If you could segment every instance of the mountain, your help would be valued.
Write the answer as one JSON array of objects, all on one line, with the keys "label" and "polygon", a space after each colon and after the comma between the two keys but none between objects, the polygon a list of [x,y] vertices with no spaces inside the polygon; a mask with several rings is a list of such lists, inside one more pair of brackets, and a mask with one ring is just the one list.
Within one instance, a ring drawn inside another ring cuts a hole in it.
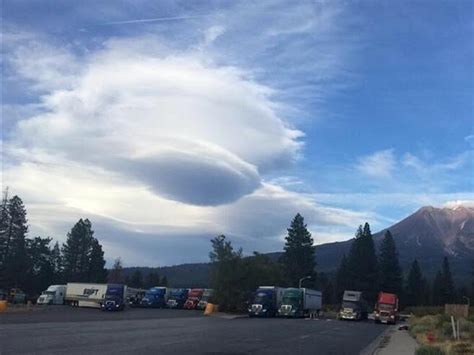
[{"label": "mountain", "polygon": [[[464,281],[469,277],[474,259],[474,207],[457,204],[451,207],[439,208],[428,206],[424,207],[397,223],[373,235],[377,250],[382,240],[385,231],[390,230],[397,246],[402,267],[407,272],[412,261],[417,258],[425,275],[432,278],[439,269],[444,256],[448,256],[454,278],[458,280]],[[209,271],[209,264],[204,263],[187,264],[157,268],[156,270],[160,276],[166,276],[172,286],[207,286]],[[349,253],[353,238],[345,241],[322,244],[315,247],[318,271],[331,274],[335,272],[343,255]],[[267,254],[271,257],[276,259],[280,256],[281,252]],[[145,275],[150,268],[141,268]],[[136,268],[130,268],[125,270],[127,274]]]}]

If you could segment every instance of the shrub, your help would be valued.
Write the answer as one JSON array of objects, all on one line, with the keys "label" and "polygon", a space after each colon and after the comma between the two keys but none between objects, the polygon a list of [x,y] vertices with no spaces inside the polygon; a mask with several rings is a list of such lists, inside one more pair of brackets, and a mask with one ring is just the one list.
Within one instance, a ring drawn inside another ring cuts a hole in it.
[{"label": "shrub", "polygon": [[416,350],[416,355],[445,355],[445,352],[441,349],[439,347],[423,345]]}]

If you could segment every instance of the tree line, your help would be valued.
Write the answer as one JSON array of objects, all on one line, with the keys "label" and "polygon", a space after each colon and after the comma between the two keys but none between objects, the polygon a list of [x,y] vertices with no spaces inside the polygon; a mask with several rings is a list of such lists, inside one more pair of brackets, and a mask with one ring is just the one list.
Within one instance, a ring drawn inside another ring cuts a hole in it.
[{"label": "tree line", "polygon": [[[358,228],[348,255],[343,256],[335,276],[316,271],[314,241],[301,214],[296,214],[287,231],[283,253],[279,259],[256,253],[249,257],[244,257],[241,249],[236,250],[223,234],[211,240],[212,249],[209,255],[211,263],[210,284],[215,290],[214,299],[224,311],[243,311],[253,291],[260,285],[278,285],[284,287],[298,287],[301,281],[304,287],[321,289],[325,304],[340,304],[344,290],[354,290],[363,291],[369,303],[375,303],[378,292],[383,291],[398,294],[403,306],[438,305],[462,301],[462,296],[469,294],[466,288],[456,290],[451,273],[448,258],[444,258],[440,270],[431,285],[423,274],[418,261],[414,260],[405,279],[399,261],[398,252],[392,234],[387,229],[377,252],[368,222]],[[473,266],[471,294],[474,298],[474,264]]]},{"label": "tree line", "polygon": [[66,242],[61,245],[57,242],[52,245],[52,238],[46,237],[37,237],[31,238],[27,237],[28,232],[27,215],[26,209],[20,197],[16,196],[9,198],[7,191],[4,192],[0,209],[0,288],[6,290],[13,288],[18,288],[30,295],[36,295],[52,284],[61,284],[67,282],[94,282],[101,283],[107,281],[107,272],[105,265],[104,253],[101,245],[94,235],[91,223],[88,219],[81,219],[75,224],[67,235]]}]

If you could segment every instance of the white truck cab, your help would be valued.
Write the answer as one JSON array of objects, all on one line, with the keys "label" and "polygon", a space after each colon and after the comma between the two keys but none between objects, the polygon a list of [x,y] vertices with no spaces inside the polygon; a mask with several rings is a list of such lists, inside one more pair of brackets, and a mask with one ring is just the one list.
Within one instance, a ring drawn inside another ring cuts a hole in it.
[{"label": "white truck cab", "polygon": [[66,294],[66,285],[50,285],[47,290],[42,292],[37,301],[37,304],[41,304],[52,305],[50,304],[59,305],[57,304],[62,305],[64,302],[64,298]]}]

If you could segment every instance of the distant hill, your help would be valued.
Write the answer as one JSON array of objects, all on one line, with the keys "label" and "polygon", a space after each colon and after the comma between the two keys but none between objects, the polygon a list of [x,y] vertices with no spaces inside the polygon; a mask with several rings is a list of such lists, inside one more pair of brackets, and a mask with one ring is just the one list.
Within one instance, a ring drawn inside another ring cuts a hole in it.
[{"label": "distant hill", "polygon": [[[442,257],[448,256],[455,279],[464,281],[469,277],[474,259],[474,208],[462,204],[447,208],[423,207],[411,215],[388,228],[374,234],[374,239],[377,249],[382,240],[385,230],[390,229],[397,246],[402,267],[407,271],[412,261],[417,258],[426,276],[433,277],[441,265]],[[209,277],[209,263],[197,263],[155,268],[159,275],[168,277],[170,285],[178,287],[185,286],[207,286]],[[348,255],[353,238],[342,242],[327,243],[315,246],[318,271],[331,274],[335,272],[343,255]],[[267,254],[274,259],[278,258],[282,254],[279,252]],[[145,275],[152,269],[149,268],[141,268]],[[136,268],[127,268],[124,272],[131,273]]]}]

